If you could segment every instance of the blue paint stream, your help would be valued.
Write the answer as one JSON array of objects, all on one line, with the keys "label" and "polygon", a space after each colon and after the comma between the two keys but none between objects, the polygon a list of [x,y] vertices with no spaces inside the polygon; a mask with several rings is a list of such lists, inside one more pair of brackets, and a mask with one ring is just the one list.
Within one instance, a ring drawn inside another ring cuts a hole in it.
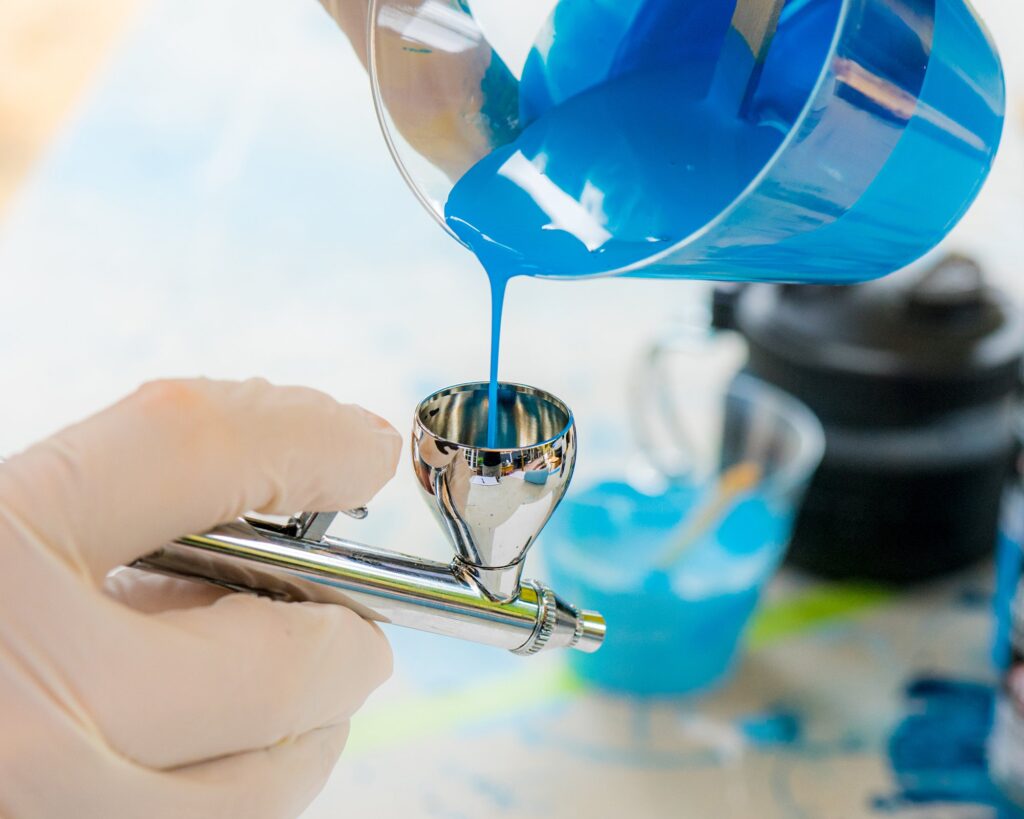
[{"label": "blue paint stream", "polygon": [[990,778],[988,771],[987,743],[993,721],[996,690],[990,685],[926,676],[913,682],[906,689],[912,710],[891,735],[888,746],[889,761],[898,786],[897,794],[875,800],[874,807],[880,811],[893,813],[910,806],[963,804],[990,807],[996,819],[1024,819],[1024,810],[1011,803]]}]

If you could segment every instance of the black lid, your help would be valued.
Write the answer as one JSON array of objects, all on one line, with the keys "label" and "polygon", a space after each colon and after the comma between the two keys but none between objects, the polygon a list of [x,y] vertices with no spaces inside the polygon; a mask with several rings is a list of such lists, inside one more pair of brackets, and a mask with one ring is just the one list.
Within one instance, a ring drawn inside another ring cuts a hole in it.
[{"label": "black lid", "polygon": [[750,343],[750,370],[801,398],[826,421],[850,424],[883,425],[921,422],[921,418],[992,401],[1012,393],[1018,388],[1024,348],[1024,319],[1008,298],[988,287],[978,266],[968,259],[952,256],[922,274],[903,274],[858,286],[798,286],[754,285],[744,289],[736,302],[735,325]]}]

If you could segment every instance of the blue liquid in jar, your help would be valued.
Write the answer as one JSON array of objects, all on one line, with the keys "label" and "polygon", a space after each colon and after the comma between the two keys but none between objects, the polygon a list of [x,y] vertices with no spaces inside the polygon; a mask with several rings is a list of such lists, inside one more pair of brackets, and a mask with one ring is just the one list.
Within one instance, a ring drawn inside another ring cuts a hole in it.
[{"label": "blue liquid in jar", "polygon": [[542,535],[553,585],[579,605],[600,610],[612,627],[601,650],[593,655],[574,654],[569,660],[577,674],[604,689],[639,696],[686,694],[705,691],[724,681],[732,668],[744,632],[759,601],[762,590],[781,562],[792,527],[792,511],[756,493],[740,498],[715,527],[698,540],[669,569],[657,565],[693,511],[700,506],[708,487],[678,486],[661,495],[648,496],[621,482],[603,482],[564,502],[562,514],[554,518]]}]

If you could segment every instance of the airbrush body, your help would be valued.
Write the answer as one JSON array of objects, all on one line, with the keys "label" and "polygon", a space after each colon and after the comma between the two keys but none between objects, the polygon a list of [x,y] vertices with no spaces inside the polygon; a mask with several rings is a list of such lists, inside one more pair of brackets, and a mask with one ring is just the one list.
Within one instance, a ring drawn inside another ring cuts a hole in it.
[{"label": "airbrush body", "polygon": [[[500,448],[487,448],[488,384],[482,383],[452,387],[428,397],[415,412],[412,446],[413,467],[420,486],[455,547],[455,560],[445,564],[359,544],[325,535],[335,513],[301,513],[282,525],[247,517],[204,534],[183,537],[135,563],[137,567],[289,600],[341,604],[369,619],[499,647],[527,656],[549,647],[596,651],[603,641],[606,626],[600,614],[577,610],[540,583],[522,580],[525,555],[563,497],[571,479],[576,456],[576,430],[571,411],[557,398],[531,387],[501,384],[498,413]],[[365,509],[347,513],[363,517]]]}]

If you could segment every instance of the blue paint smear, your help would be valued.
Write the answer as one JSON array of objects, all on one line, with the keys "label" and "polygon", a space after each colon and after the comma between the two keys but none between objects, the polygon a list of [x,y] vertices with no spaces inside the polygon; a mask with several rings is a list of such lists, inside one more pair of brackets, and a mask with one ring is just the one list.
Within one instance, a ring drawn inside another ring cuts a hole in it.
[{"label": "blue paint smear", "polygon": [[1005,532],[1000,532],[997,549],[997,573],[994,603],[996,628],[993,649],[993,659],[997,668],[1006,670],[1009,666],[1011,657],[1012,607],[1024,566],[1024,552],[1018,539]]},{"label": "blue paint smear", "polygon": [[[481,115],[496,147],[457,181],[446,203],[445,218],[452,231],[475,253],[490,279],[492,307],[488,447],[499,447],[497,424],[498,366],[504,295],[508,280],[523,275],[585,276],[625,267],[671,247],[721,214],[768,163],[793,125],[832,38],[838,2],[817,3],[792,16],[816,21],[800,38],[799,50],[818,59],[794,86],[766,65],[764,85],[792,104],[763,106],[761,116],[740,116],[731,86],[714,80],[716,65],[740,63],[746,45],[729,52],[728,21],[734,4],[726,0],[697,4],[642,0],[615,11],[593,14],[591,4],[565,2],[556,9],[557,41],[585,31],[588,47],[574,49],[569,77],[557,77],[561,48],[534,49],[519,86],[496,55],[483,79]],[[780,52],[786,44],[789,20],[780,26]],[[530,125],[519,134],[519,114]],[[550,65],[540,55],[542,51],[555,60]],[[520,94],[518,107],[509,95]]]},{"label": "blue paint smear", "polygon": [[786,747],[797,746],[802,743],[804,735],[802,717],[792,709],[781,708],[764,714],[748,717],[740,721],[739,727],[748,741],[758,747]]},{"label": "blue paint smear", "polygon": [[892,813],[911,806],[940,805],[976,805],[991,808],[996,819],[1024,819],[1024,811],[1011,803],[990,778],[988,770],[987,741],[993,724],[996,690],[987,684],[926,676],[911,683],[906,692],[912,711],[896,729],[888,743],[889,761],[899,789],[894,795],[876,799],[873,804],[878,811]]},{"label": "blue paint smear", "polygon": [[967,586],[959,590],[956,597],[956,601],[958,605],[966,609],[986,609],[993,605],[993,595],[988,589],[971,586]]},{"label": "blue paint smear", "polygon": [[481,83],[483,99],[480,112],[486,123],[486,131],[491,134],[494,146],[506,144],[516,137],[520,130],[518,111],[519,86],[517,80],[497,53],[493,53],[490,63]]},{"label": "blue paint smear", "polygon": [[518,791],[507,783],[482,776],[471,776],[468,783],[476,792],[487,800],[492,810],[502,813],[507,813],[513,810],[518,805]]}]

